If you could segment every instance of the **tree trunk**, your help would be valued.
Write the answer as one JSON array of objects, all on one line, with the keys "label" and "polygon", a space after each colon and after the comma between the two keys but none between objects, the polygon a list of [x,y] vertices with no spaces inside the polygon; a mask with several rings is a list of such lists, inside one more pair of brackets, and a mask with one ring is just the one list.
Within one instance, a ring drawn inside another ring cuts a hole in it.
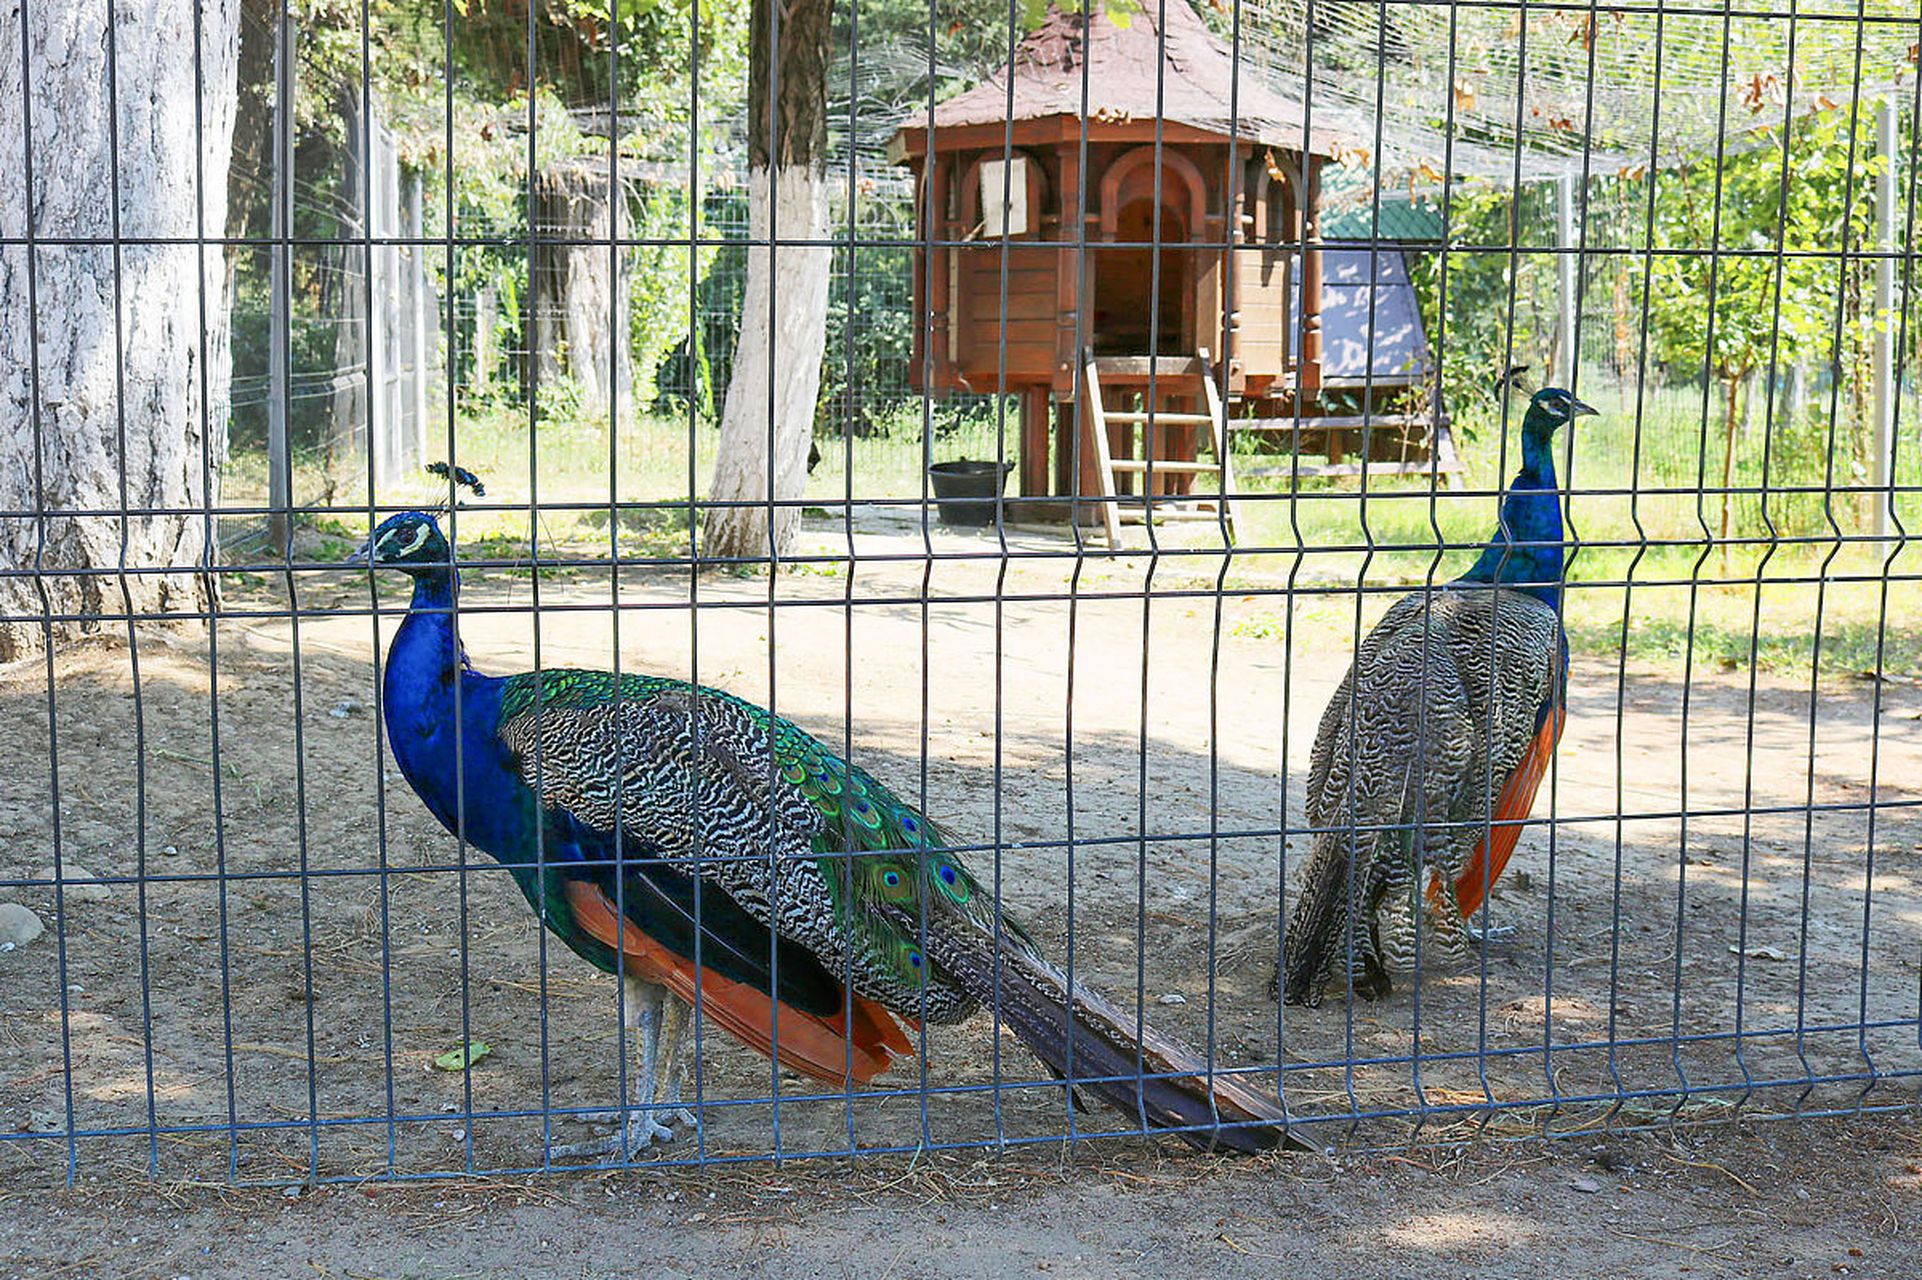
[{"label": "tree trunk", "polygon": [[724,407],[711,501],[749,505],[713,507],[706,516],[702,553],[714,558],[779,556],[798,528],[825,338],[831,250],[820,242],[827,236],[826,145],[827,53],[831,0],[790,0],[783,9],[767,0],[754,0],[750,44],[750,247],[740,335]]},{"label": "tree trunk", "polygon": [[539,378],[544,383],[564,373],[571,374],[582,390],[582,407],[590,414],[609,420],[617,403],[624,424],[632,418],[633,402],[629,344],[627,251],[621,250],[618,276],[609,246],[615,234],[615,210],[622,202],[612,194],[610,173],[571,161],[544,171],[537,182],[538,219],[542,234],[559,242],[537,248],[534,331]]},{"label": "tree trunk", "polygon": [[[50,620],[55,636],[98,627],[102,612],[160,614],[210,605],[206,510],[217,496],[202,482],[224,446],[229,360],[223,254],[219,248],[138,240],[219,236],[225,228],[236,88],[238,0],[116,0],[113,9],[117,114],[108,94],[107,0],[8,5],[0,22],[0,136],[19,175],[0,204],[0,235],[91,242],[56,246],[0,248],[0,509],[34,514],[0,519],[0,564],[48,572],[0,579],[0,662],[35,652]],[[128,517],[62,513],[129,509],[164,512]],[[113,213],[117,190],[121,245],[116,265]],[[123,565],[163,573],[93,574]],[[19,32],[24,6],[28,49],[24,67]],[[118,166],[108,123],[117,115]],[[202,97],[196,133],[196,64]]]}]

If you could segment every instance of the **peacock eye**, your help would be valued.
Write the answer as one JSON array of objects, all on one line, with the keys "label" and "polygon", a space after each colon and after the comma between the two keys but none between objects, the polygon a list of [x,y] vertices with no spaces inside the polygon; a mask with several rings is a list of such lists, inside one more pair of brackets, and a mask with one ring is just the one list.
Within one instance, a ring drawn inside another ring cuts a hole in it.
[{"label": "peacock eye", "polygon": [[938,873],[943,882],[951,886],[955,884],[957,879],[957,874],[955,869],[952,865],[943,863],[939,866]]},{"label": "peacock eye", "polygon": [[899,885],[901,881],[901,877],[898,872],[890,870],[884,873],[883,880],[885,885],[889,887],[895,887]]},{"label": "peacock eye", "polygon": [[921,954],[917,951],[911,951],[907,954],[910,965],[918,969],[922,967],[923,961]]}]

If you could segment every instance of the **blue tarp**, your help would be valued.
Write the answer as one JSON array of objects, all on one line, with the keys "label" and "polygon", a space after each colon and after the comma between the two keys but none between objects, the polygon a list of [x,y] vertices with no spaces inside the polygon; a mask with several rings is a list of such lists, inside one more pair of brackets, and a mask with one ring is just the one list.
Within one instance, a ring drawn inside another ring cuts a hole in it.
[{"label": "blue tarp", "polygon": [[[1432,359],[1402,251],[1388,248],[1330,248],[1323,251],[1324,277],[1322,319],[1324,384],[1361,384],[1368,375],[1371,322],[1373,379],[1383,385],[1404,385],[1421,381],[1430,374]],[[1298,324],[1290,332],[1299,334]]]}]

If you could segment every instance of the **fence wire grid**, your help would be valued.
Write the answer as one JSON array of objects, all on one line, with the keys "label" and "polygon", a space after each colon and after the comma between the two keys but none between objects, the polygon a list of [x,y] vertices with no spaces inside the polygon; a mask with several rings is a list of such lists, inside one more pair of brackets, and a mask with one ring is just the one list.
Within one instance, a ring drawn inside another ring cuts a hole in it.
[{"label": "fence wire grid", "polygon": [[[1088,11],[1024,3],[519,5],[482,0],[90,0],[17,6],[0,35],[0,139],[21,177],[0,207],[0,451],[0,1177],[72,1180],[97,1167],[262,1184],[1002,1148],[1162,1135],[1370,1146],[1914,1108],[1922,1061],[1922,605],[1911,532],[1922,516],[1914,297],[1922,13],[1905,5],[1092,0]],[[1038,1017],[1050,976],[1089,994]],[[1181,1120],[1154,1109],[1167,1089],[1202,1100]]]}]

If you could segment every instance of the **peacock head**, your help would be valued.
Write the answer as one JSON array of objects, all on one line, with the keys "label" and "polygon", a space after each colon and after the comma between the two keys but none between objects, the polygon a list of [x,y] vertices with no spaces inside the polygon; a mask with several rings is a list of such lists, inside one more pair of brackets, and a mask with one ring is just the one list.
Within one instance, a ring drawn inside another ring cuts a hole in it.
[{"label": "peacock head", "polygon": [[409,511],[390,516],[378,526],[365,544],[349,558],[349,562],[396,568],[411,574],[430,573],[437,569],[445,570],[450,562],[450,548],[433,515],[417,511]]},{"label": "peacock head", "polygon": [[1550,387],[1536,392],[1531,398],[1523,424],[1525,434],[1534,436],[1545,443],[1561,427],[1584,415],[1596,415],[1598,410],[1574,397],[1572,393],[1563,389]]}]

